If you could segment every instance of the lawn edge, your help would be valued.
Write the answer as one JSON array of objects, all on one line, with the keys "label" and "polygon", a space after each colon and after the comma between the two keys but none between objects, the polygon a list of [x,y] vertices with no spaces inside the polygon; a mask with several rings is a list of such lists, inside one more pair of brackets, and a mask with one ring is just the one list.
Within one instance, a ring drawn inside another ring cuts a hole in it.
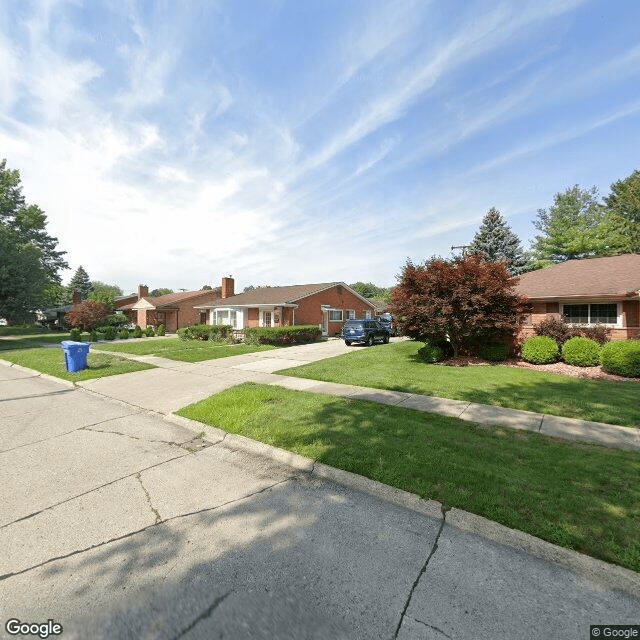
[{"label": "lawn edge", "polygon": [[594,589],[617,589],[640,598],[640,573],[560,546],[460,509],[452,508],[444,514],[441,502],[421,498],[417,495],[348,471],[326,465],[292,452],[242,436],[236,435],[198,421],[178,415],[174,412],[165,415],[165,419],[198,432],[205,431],[234,448],[284,464],[312,479],[331,482],[366,493],[393,505],[406,508],[432,518],[440,520],[444,517],[445,523],[464,533],[472,534],[532,555],[548,563],[560,565],[574,572],[581,582]]}]

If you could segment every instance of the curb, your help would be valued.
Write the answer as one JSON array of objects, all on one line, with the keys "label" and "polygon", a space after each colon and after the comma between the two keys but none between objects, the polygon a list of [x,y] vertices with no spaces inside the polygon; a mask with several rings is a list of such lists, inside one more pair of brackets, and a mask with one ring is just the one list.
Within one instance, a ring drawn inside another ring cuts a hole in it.
[{"label": "curb", "polygon": [[69,388],[76,388],[76,384],[73,382],[47,374],[7,361],[0,359],[0,365],[14,368],[23,372],[31,374],[35,377],[39,377],[50,381],[58,383]]},{"label": "curb", "polygon": [[[475,534],[499,544],[510,547],[536,557],[548,563],[560,565],[574,572],[579,579],[591,588],[598,590],[617,589],[640,598],[640,573],[564,548],[521,531],[515,530],[472,513],[451,507],[444,516],[445,522],[461,532]],[[421,498],[415,494],[401,490],[357,474],[328,466],[297,454],[241,436],[228,433],[218,428],[174,414],[166,414],[165,419],[198,432],[206,431],[205,441],[210,434],[237,449],[284,464],[314,479],[333,482],[342,486],[361,491],[393,505],[409,509],[431,518],[443,520],[443,505],[437,501]]]}]

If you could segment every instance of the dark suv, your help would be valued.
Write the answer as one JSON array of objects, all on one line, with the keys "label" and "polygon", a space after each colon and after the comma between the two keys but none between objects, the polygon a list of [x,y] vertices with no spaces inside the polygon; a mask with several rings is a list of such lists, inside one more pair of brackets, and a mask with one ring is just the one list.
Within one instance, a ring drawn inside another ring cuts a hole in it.
[{"label": "dark suv", "polygon": [[351,319],[346,322],[343,328],[343,337],[346,345],[349,346],[355,342],[365,342],[368,346],[372,346],[376,340],[385,343],[389,343],[389,331],[375,320],[367,319]]}]

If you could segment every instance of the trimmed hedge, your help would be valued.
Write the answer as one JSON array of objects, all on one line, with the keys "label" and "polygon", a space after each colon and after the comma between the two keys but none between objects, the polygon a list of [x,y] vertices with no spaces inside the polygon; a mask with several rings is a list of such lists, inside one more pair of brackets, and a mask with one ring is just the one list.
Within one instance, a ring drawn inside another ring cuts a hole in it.
[{"label": "trimmed hedge", "polygon": [[200,340],[205,341],[209,340],[219,342],[230,340],[233,335],[233,327],[230,325],[214,325],[198,324],[183,328],[177,330],[179,337],[183,340]]},{"label": "trimmed hedge", "polygon": [[124,328],[122,328],[119,332],[118,336],[119,336],[120,339],[128,339],[129,337],[129,333],[128,329]]},{"label": "trimmed hedge", "polygon": [[557,361],[559,356],[559,349],[556,341],[546,336],[535,336],[526,340],[523,344],[521,350],[523,359],[530,363],[539,364],[549,364]]},{"label": "trimmed hedge", "polygon": [[479,355],[482,359],[493,362],[500,362],[507,359],[509,352],[509,345],[505,344],[491,344],[489,345],[481,345],[479,351]]},{"label": "trimmed hedge", "polygon": [[640,377],[640,340],[624,340],[610,342],[604,345],[601,352],[601,364],[606,371],[613,374],[628,377]]},{"label": "trimmed hedge", "polygon": [[133,338],[142,338],[143,333],[141,327],[138,325],[137,324],[132,334]]},{"label": "trimmed hedge", "polygon": [[564,361],[570,365],[583,366],[595,366],[600,364],[600,360],[601,346],[594,340],[584,337],[573,337],[566,341],[562,348],[562,356]]},{"label": "trimmed hedge", "polygon": [[109,326],[104,329],[104,339],[107,340],[114,340],[116,335],[116,331],[114,327],[113,326]]},{"label": "trimmed hedge", "polygon": [[433,346],[427,342],[426,342],[424,346],[417,351],[417,355],[423,362],[432,364],[444,360],[444,353],[442,349],[437,346]]},{"label": "trimmed hedge", "polygon": [[165,336],[165,326],[164,324],[160,324],[157,329],[156,335],[159,336]]},{"label": "trimmed hedge", "polygon": [[283,345],[314,342],[322,335],[321,329],[316,325],[302,325],[298,326],[247,328],[244,331],[244,342],[247,344],[260,344]]},{"label": "trimmed hedge", "polygon": [[144,332],[147,338],[148,337],[154,337],[155,335],[153,327],[149,325],[150,326],[147,326]]},{"label": "trimmed hedge", "polygon": [[81,329],[77,328],[74,328],[70,330],[70,340],[73,341],[81,341],[81,337],[82,333]]}]

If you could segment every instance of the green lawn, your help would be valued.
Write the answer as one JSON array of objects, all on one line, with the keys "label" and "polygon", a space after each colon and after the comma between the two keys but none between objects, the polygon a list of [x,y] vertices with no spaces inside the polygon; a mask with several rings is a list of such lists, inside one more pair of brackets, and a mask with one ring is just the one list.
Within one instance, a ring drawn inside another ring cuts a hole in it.
[{"label": "green lawn", "polygon": [[349,354],[277,372],[283,375],[407,392],[525,410],[592,421],[636,427],[640,426],[640,382],[616,382],[584,379],[497,365],[458,367],[425,364],[417,358],[416,352],[424,343],[412,341],[403,341],[395,343],[370,347],[357,347]]},{"label": "green lawn", "polygon": [[386,405],[248,383],[225,391],[179,411],[179,415],[288,450],[337,468],[353,472],[429,499],[435,499],[563,546],[640,572],[640,485],[640,461],[638,453],[560,441],[536,433],[480,425],[451,418]]},{"label": "green lawn", "polygon": [[65,369],[64,356],[62,349],[42,347],[2,352],[1,358],[9,361],[52,376],[76,382],[96,378],[122,374],[156,367],[152,365],[133,361],[114,354],[101,354],[90,351],[87,359],[88,367],[76,373],[70,373]]},{"label": "green lawn", "polygon": [[169,338],[161,339],[154,338],[145,340],[131,340],[110,344],[101,343],[96,345],[96,349],[139,355],[153,355],[174,360],[190,362],[195,362],[275,349],[276,347],[269,345],[261,345],[257,346],[240,344],[230,345],[223,343],[196,340],[186,341],[179,338]]}]

